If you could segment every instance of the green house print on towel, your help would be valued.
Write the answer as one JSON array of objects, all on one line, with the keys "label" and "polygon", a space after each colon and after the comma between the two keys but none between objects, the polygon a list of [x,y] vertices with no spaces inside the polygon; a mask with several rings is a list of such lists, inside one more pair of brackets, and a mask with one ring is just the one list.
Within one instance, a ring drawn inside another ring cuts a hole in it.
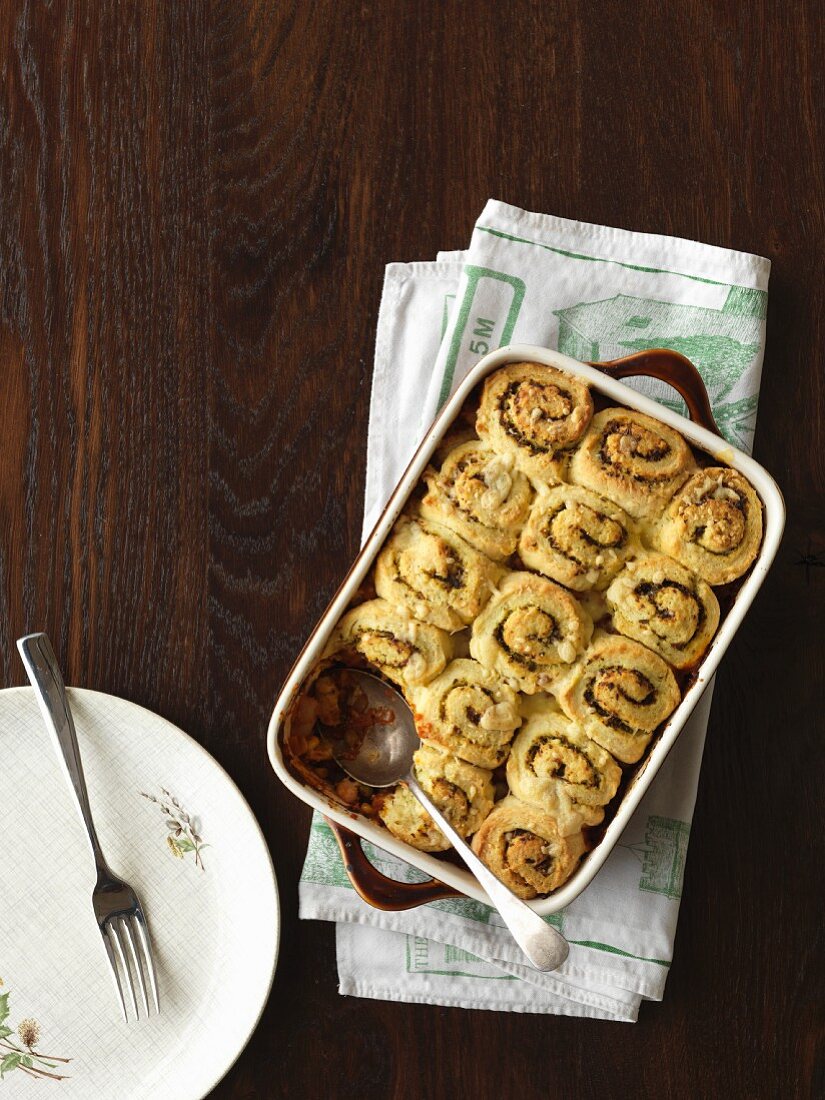
[{"label": "green house print on towel", "polygon": [[618,846],[631,852],[641,863],[641,873],[639,881],[639,890],[660,894],[677,901],[681,896],[690,827],[689,823],[674,819],[651,815],[647,821],[643,843],[623,844]]},{"label": "green house print on towel", "polygon": [[[662,347],[681,352],[697,366],[707,386],[716,419],[725,437],[736,446],[749,450],[754,429],[757,400],[756,392],[732,394],[739,380],[752,364],[760,349],[767,301],[767,292],[732,286],[722,310],[623,295],[598,301],[581,303],[555,312],[559,320],[558,349],[576,359],[595,361],[616,359],[639,350]],[[647,380],[639,388],[661,403],[677,411],[684,412],[684,404],[665,383]],[[755,378],[749,388],[755,389]]]}]

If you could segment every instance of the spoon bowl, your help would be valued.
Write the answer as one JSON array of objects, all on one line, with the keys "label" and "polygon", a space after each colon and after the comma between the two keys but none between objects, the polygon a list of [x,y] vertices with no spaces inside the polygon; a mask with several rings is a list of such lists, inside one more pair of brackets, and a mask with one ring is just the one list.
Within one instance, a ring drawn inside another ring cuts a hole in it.
[{"label": "spoon bowl", "polygon": [[393,715],[389,721],[377,721],[367,727],[356,755],[352,755],[350,747],[336,748],[335,760],[351,778],[370,787],[381,788],[393,785],[405,778],[412,768],[414,754],[421,744],[411,710],[401,695],[383,680],[366,672],[352,670],[348,673],[367,698],[367,712],[386,717]]}]

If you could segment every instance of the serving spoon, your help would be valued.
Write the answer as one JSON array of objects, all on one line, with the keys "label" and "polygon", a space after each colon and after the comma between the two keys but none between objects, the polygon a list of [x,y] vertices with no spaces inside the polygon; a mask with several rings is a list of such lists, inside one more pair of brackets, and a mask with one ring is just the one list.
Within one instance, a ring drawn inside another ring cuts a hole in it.
[{"label": "serving spoon", "polygon": [[[368,726],[356,755],[348,754],[343,743],[333,746],[333,755],[340,767],[355,781],[377,789],[403,782],[431,816],[484,889],[516,941],[535,969],[544,972],[555,970],[565,961],[569,952],[568,944],[561,934],[546,922],[492,873],[450,823],[418,783],[414,772],[413,755],[421,744],[411,710],[399,692],[377,677],[359,670],[348,670],[348,674],[367,697],[369,710],[381,713],[382,721]],[[383,721],[389,713],[393,717],[388,721]]]}]

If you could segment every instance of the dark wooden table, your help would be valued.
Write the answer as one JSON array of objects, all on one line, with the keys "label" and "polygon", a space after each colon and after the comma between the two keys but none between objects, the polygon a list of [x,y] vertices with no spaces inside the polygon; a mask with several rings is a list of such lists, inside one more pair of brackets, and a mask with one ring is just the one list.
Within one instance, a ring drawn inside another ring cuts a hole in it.
[{"label": "dark wooden table", "polygon": [[[822,1055],[822,800],[825,571],[825,347],[823,19],[819,3],[691,0],[660,3],[341,2],[7,1],[0,6],[3,93],[0,108],[0,405],[3,437],[0,479],[0,605],[2,684],[23,681],[12,640],[27,629],[48,629],[71,682],[122,695],[161,713],[196,736],[234,776],[262,823],[279,873],[284,919],[281,956],[271,1001],[253,1039],[214,1097],[792,1097],[825,1094]],[[462,246],[489,195],[532,209],[608,224],[693,237],[772,258],[767,348],[755,454],[777,476],[788,502],[788,530],[774,570],[719,674],[689,857],[675,956],[664,1003],[644,1006],[637,1025],[475,1012],[339,998],[331,926],[297,921],[296,887],[310,816],[273,778],[263,753],[266,722],[285,672],[358,547],[374,330],[384,264]]]}]

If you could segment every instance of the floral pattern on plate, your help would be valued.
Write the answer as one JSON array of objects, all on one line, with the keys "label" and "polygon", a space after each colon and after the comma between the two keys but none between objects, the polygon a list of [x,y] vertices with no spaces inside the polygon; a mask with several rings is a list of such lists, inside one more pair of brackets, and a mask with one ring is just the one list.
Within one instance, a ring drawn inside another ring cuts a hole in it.
[{"label": "floral pattern on plate", "polygon": [[194,863],[202,872],[205,868],[201,854],[202,850],[207,847],[199,831],[200,825],[198,819],[191,816],[184,809],[179,801],[166,788],[160,788],[162,797],[160,798],[146,792],[140,792],[142,796],[159,807],[166,816],[166,824],[168,831],[166,843],[175,858],[182,859],[188,853],[194,853]]},{"label": "floral pattern on plate", "polygon": [[10,992],[0,994],[0,1080],[4,1080],[7,1073],[16,1069],[28,1076],[43,1079],[64,1080],[69,1075],[53,1072],[65,1067],[72,1059],[42,1054],[37,1048],[41,1035],[40,1026],[36,1020],[30,1017],[22,1018],[15,1029],[7,1023],[10,1013],[9,1002]]}]

